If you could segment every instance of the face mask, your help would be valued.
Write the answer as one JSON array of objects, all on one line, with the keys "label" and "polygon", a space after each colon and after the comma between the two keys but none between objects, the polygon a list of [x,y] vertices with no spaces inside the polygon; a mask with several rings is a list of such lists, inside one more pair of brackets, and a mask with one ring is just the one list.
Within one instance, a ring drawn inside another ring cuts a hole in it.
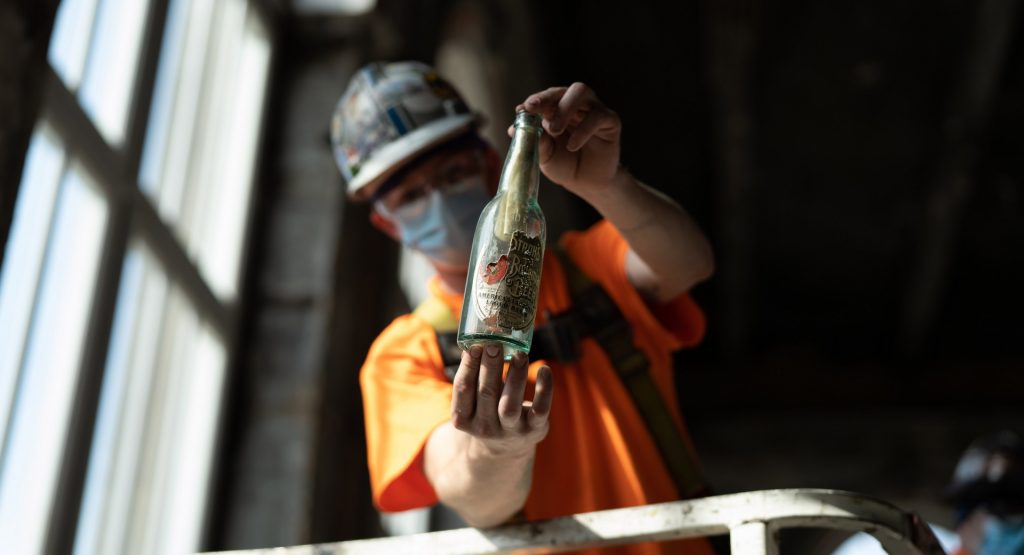
[{"label": "face mask", "polygon": [[433,189],[422,197],[398,208],[388,214],[398,225],[401,241],[406,245],[422,253],[431,259],[452,266],[467,266],[476,225],[482,210],[491,199],[487,192],[483,175],[474,175],[441,190]]},{"label": "face mask", "polygon": [[1018,555],[1024,552],[1024,522],[1018,519],[1011,521],[998,518],[989,518],[985,525],[984,535],[979,555]]}]

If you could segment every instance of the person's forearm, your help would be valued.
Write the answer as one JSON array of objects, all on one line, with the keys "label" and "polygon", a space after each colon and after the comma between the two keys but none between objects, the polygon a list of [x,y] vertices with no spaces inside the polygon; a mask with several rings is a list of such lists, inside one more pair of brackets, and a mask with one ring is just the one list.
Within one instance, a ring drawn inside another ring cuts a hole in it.
[{"label": "person's forearm", "polygon": [[471,436],[454,428],[451,423],[445,423],[431,434],[426,447],[424,459],[425,471],[441,502],[455,510],[469,525],[476,527],[491,527],[505,522],[524,506],[532,482],[532,469],[535,452],[533,447],[523,452],[504,454],[491,453]]},{"label": "person's forearm", "polygon": [[667,301],[711,276],[714,266],[712,250],[703,233],[682,207],[663,194],[637,181],[626,171],[620,168],[611,185],[597,189],[596,193],[587,195],[585,199],[619,230],[629,245],[636,260],[627,260],[627,272],[636,287],[652,300]]}]

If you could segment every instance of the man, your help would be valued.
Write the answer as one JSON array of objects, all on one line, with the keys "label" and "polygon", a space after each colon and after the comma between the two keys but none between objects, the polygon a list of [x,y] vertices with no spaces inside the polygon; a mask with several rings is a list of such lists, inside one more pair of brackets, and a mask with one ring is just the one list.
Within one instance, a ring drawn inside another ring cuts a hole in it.
[{"label": "man", "polygon": [[[944,550],[955,555],[1024,555],[1024,441],[1016,432],[1004,430],[980,437],[972,442],[960,457],[951,482],[945,489],[942,496],[954,507],[955,533],[933,524],[932,529]],[[842,544],[832,555],[872,555],[884,553],[877,541],[865,534],[857,534]]]},{"label": "man", "polygon": [[1024,441],[1016,432],[1005,430],[981,437],[971,443],[958,462],[952,482],[945,490],[945,497],[955,508],[960,547],[955,553],[966,555],[1024,555]]},{"label": "man", "polygon": [[[579,356],[530,363],[524,355],[514,357],[503,380],[501,350],[495,345],[464,352],[452,381],[447,378],[433,318],[421,309],[397,319],[377,338],[361,371],[371,480],[375,503],[382,511],[400,511],[444,502],[474,527],[495,526],[517,516],[533,520],[597,510],[680,499],[680,491],[639,409],[616,371],[617,358],[590,336],[569,346]],[[704,316],[686,292],[713,273],[710,244],[684,210],[668,198],[635,180],[619,163],[621,122],[586,85],[578,83],[532,94],[518,108],[542,115],[545,135],[540,144],[541,170],[549,179],[590,203],[605,219],[588,230],[566,234],[560,241],[564,262],[547,250],[542,270],[537,329],[571,312],[574,294],[568,280],[577,270],[600,286],[621,313],[628,347],[639,352],[669,418],[665,421],[689,447],[674,395],[671,351],[698,343],[704,332]],[[352,199],[373,202],[372,223],[390,236],[427,256],[438,275],[429,284],[434,305],[450,319],[460,314],[472,238],[479,212],[496,191],[500,162],[498,154],[475,134],[476,118],[453,89],[423,63],[370,64],[358,72],[338,104],[331,130],[335,153]],[[708,553],[706,541],[633,546],[623,553]]]}]

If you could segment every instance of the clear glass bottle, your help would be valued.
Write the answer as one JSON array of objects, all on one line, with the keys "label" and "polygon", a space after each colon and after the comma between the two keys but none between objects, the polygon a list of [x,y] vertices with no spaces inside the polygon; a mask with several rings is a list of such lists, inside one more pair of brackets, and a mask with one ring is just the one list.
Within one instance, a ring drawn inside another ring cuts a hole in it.
[{"label": "clear glass bottle", "polygon": [[542,132],[541,116],[522,111],[516,114],[514,134],[501,175],[498,193],[482,211],[476,230],[470,259],[463,306],[457,342],[465,350],[476,344],[498,342],[503,343],[505,359],[510,359],[515,351],[529,353],[532,340],[546,234],[545,219],[537,201],[539,185],[539,145]]}]

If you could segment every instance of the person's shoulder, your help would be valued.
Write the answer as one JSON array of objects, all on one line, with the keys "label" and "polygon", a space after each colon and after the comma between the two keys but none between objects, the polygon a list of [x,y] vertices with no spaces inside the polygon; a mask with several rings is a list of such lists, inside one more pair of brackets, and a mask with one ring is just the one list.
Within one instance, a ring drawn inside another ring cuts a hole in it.
[{"label": "person's shoulder", "polygon": [[430,349],[435,347],[436,340],[434,330],[424,319],[412,313],[408,313],[395,318],[377,337],[370,348],[366,360],[366,367],[371,367],[382,358],[395,359],[426,359],[431,357]]},{"label": "person's shoulder", "polygon": [[415,313],[411,312],[396,317],[379,335],[377,339],[388,338],[408,338],[432,331],[429,323]]}]

